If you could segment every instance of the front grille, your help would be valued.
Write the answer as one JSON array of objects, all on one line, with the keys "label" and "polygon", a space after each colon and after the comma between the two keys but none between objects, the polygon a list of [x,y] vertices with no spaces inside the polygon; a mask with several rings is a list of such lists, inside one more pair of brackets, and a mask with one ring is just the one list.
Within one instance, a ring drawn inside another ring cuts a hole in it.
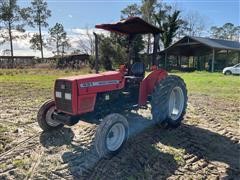
[{"label": "front grille", "polygon": [[71,82],[62,80],[57,80],[55,86],[55,93],[56,91],[61,92],[61,98],[57,98],[56,96],[55,100],[56,106],[58,110],[62,110],[63,111],[72,113],[72,101],[70,100],[65,99],[65,93],[69,93],[72,94],[72,86]]},{"label": "front grille", "polygon": [[89,109],[91,109],[93,105],[91,102],[94,102],[95,97],[93,96],[89,96],[91,97],[82,97],[80,101],[80,109],[83,111],[89,111]]}]

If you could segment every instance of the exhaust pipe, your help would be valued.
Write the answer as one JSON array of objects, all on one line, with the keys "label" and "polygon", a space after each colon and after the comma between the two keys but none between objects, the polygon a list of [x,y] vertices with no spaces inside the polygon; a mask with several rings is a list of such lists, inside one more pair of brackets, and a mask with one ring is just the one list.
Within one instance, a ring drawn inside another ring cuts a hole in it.
[{"label": "exhaust pipe", "polygon": [[99,73],[98,60],[99,62],[98,51],[98,36],[94,31],[93,33],[95,37],[95,72],[98,73]]}]

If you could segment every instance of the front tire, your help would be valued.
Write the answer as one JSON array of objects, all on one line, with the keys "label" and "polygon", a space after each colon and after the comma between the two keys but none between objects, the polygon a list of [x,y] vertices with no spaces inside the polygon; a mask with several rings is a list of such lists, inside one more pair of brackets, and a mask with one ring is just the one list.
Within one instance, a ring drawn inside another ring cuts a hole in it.
[{"label": "front tire", "polygon": [[115,113],[108,115],[102,120],[102,121],[97,129],[95,137],[95,148],[100,158],[109,158],[118,153],[122,148],[126,142],[128,137],[129,132],[129,127],[128,122],[125,117],[119,114]]},{"label": "front tire", "polygon": [[169,75],[164,79],[162,80],[156,85],[152,94],[151,107],[152,107],[151,111],[152,113],[153,119],[157,125],[163,126],[166,127],[178,127],[181,123],[186,112],[188,96],[187,98],[187,92],[186,85],[183,80],[183,79],[177,76],[173,75]]},{"label": "front tire", "polygon": [[229,70],[228,70],[223,74],[228,75],[232,75],[232,72]]},{"label": "front tire", "polygon": [[38,112],[37,116],[37,120],[39,125],[43,131],[48,131],[59,128],[63,127],[63,124],[57,121],[52,118],[52,115],[55,110],[55,104],[54,100],[48,100],[42,105]]}]

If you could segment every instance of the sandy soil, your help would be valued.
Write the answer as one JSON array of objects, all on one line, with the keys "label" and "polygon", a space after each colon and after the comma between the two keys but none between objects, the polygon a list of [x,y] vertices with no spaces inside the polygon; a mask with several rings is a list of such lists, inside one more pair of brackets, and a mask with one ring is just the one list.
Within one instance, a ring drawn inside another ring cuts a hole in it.
[{"label": "sandy soil", "polygon": [[109,160],[99,159],[93,147],[94,136],[97,125],[81,122],[72,127],[65,127],[60,130],[46,133],[43,133],[36,123],[36,114],[42,102],[52,96],[50,90],[33,90],[23,86],[22,85],[20,90],[18,86],[2,84],[3,90],[0,94],[1,103],[0,104],[0,179],[126,179],[130,180],[135,179],[238,179],[240,176],[240,136],[239,127],[240,111],[239,102],[235,102],[210,98],[211,97],[192,94],[189,95],[189,102],[188,109],[183,125],[176,129],[161,129],[153,126],[150,120],[151,116],[149,110],[141,110],[124,113],[130,123],[130,130],[132,135],[123,149],[120,153]]}]

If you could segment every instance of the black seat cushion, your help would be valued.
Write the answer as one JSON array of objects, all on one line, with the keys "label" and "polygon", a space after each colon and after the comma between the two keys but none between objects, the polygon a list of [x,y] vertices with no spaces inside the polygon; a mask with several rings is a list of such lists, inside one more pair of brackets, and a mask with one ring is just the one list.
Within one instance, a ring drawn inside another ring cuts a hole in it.
[{"label": "black seat cushion", "polygon": [[131,68],[131,75],[133,75],[139,77],[140,76],[144,76],[145,71],[145,67],[144,63],[141,62],[137,62],[133,64]]}]

